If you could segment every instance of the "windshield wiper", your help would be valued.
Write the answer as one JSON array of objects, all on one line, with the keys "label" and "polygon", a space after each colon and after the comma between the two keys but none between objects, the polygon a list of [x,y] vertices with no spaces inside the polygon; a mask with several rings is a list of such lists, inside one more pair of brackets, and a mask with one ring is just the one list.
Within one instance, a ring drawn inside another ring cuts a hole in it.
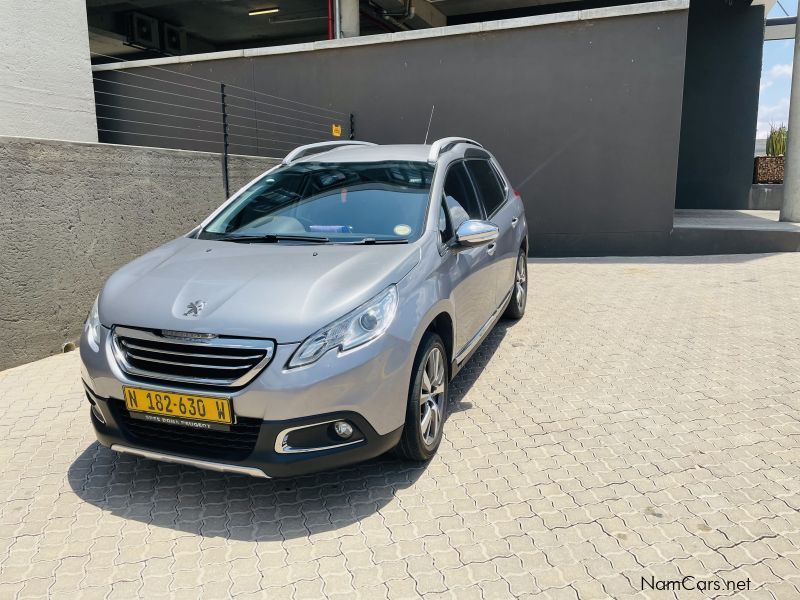
[{"label": "windshield wiper", "polygon": [[216,241],[250,242],[269,243],[276,243],[282,241],[299,241],[311,243],[329,243],[329,238],[320,236],[287,235],[279,234],[266,234],[264,235],[227,235],[220,238]]},{"label": "windshield wiper", "polygon": [[355,245],[359,244],[364,245],[391,244],[407,244],[409,240],[402,238],[375,238],[370,237],[350,243]]}]

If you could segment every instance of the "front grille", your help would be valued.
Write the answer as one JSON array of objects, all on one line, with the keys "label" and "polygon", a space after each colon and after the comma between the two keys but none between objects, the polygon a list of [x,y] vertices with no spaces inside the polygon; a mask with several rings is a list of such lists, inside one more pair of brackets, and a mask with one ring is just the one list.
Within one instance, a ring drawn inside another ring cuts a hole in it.
[{"label": "front grille", "polygon": [[242,460],[248,457],[255,447],[262,423],[260,419],[237,417],[237,422],[230,426],[230,431],[204,430],[197,430],[177,425],[155,423],[133,418],[122,401],[112,400],[110,404],[116,420],[126,437],[131,441],[153,449],[211,459]]},{"label": "front grille", "polygon": [[274,341],[248,338],[208,336],[178,332],[159,332],[122,327],[115,327],[112,341],[114,353],[121,370],[132,376],[163,381],[171,381],[217,387],[242,387],[253,379],[270,361],[274,353]]}]

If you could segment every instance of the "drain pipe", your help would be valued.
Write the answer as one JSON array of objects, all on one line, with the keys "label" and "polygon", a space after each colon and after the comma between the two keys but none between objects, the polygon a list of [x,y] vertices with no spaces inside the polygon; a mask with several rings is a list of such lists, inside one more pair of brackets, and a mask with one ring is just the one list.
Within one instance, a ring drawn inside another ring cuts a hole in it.
[{"label": "drain pipe", "polygon": [[342,33],[341,8],[341,0],[328,0],[328,39],[339,39],[343,37]]},{"label": "drain pipe", "polygon": [[333,32],[333,38],[338,39],[342,38],[341,15],[341,0],[332,0],[333,8],[332,20]]}]

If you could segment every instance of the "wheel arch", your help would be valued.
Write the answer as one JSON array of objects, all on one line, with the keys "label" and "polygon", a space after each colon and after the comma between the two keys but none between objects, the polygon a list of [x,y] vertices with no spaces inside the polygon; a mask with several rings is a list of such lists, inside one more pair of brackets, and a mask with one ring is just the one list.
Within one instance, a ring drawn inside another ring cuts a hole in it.
[{"label": "wheel arch", "polygon": [[418,347],[425,333],[429,331],[435,332],[442,338],[447,354],[448,362],[452,365],[455,349],[455,321],[453,312],[446,302],[440,302],[430,309],[422,321],[416,336],[415,345]]},{"label": "wheel arch", "polygon": [[426,331],[432,331],[436,333],[442,338],[447,354],[448,361],[452,363],[454,350],[454,325],[451,315],[447,312],[443,311],[434,317],[426,329]]}]

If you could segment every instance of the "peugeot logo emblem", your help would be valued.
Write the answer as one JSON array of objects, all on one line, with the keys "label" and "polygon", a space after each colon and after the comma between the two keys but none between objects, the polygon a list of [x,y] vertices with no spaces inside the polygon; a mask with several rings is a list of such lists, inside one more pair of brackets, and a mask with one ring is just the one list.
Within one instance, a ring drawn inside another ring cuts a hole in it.
[{"label": "peugeot logo emblem", "polygon": [[198,300],[189,303],[186,308],[189,309],[182,315],[187,316],[197,317],[201,311],[205,308],[206,304],[205,301]]}]

